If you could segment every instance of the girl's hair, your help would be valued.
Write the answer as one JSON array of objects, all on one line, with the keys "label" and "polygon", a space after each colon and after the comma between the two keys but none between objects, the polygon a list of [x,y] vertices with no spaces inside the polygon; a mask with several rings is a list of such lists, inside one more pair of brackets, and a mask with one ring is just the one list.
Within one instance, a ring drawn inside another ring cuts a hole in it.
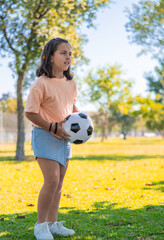
[{"label": "girl's hair", "polygon": [[[36,72],[36,76],[38,77],[44,75],[50,78],[54,78],[55,76],[54,77],[52,73],[52,69],[51,56],[55,55],[54,54],[56,50],[57,52],[58,46],[62,43],[66,43],[70,45],[68,41],[64,39],[60,38],[53,38],[55,39],[51,39],[45,46],[42,52],[41,57],[41,63],[39,67],[37,68]],[[63,72],[64,76],[69,80],[72,80],[73,78],[73,74],[71,72],[70,65],[68,69],[68,70]]]}]

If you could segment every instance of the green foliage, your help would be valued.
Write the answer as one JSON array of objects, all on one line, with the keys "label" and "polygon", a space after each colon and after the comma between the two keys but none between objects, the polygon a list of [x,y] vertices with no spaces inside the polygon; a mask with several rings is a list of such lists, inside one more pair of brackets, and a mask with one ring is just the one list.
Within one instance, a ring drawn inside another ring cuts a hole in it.
[{"label": "green foliage", "polygon": [[100,140],[104,141],[104,139],[108,137],[108,136],[112,130],[112,128],[116,125],[116,121],[114,117],[107,111],[102,107],[101,106],[97,112],[93,112],[91,115],[91,117],[94,122],[94,131],[99,134],[101,133],[101,134],[102,139]]},{"label": "green foliage", "polygon": [[129,20],[129,22],[125,25],[127,31],[132,33],[129,37],[132,43],[135,43],[142,47],[142,49],[141,53],[151,52],[156,59],[163,59],[164,53],[164,38],[163,34],[164,22],[164,0],[140,0],[138,4],[134,4],[133,3],[132,10],[128,9],[126,9],[127,16]]},{"label": "green foliage", "polygon": [[161,61],[160,66],[155,67],[155,71],[156,75],[154,76],[152,72],[150,72],[146,74],[145,73],[145,77],[147,81],[148,85],[148,89],[149,91],[154,93],[159,98],[156,100],[164,104],[164,63],[162,62]]},{"label": "green foliage", "polygon": [[0,110],[4,111],[2,112],[11,113],[16,113],[17,111],[17,103],[16,99],[12,99],[8,98],[7,100],[2,100],[0,103]]},{"label": "green foliage", "polygon": [[123,115],[119,113],[116,115],[116,119],[118,123],[120,126],[121,133],[123,134],[125,140],[126,138],[126,136],[128,132],[132,129],[134,122],[135,124],[136,118],[133,116],[132,116],[124,114]]},{"label": "green foliage", "polygon": [[45,43],[52,38],[60,36],[66,38],[70,43],[72,45],[73,51],[74,64],[85,62],[88,60],[83,55],[82,45],[86,42],[86,37],[80,34],[79,26],[84,22],[88,23],[88,27],[93,26],[93,21],[96,17],[96,13],[98,8],[109,5],[110,0],[92,1],[87,2],[85,1],[71,1],[67,0],[63,1],[58,0],[56,1],[48,0],[44,1],[38,0],[35,1],[31,0],[21,0],[17,1],[1,0],[0,9],[0,47],[2,54],[6,55],[7,53],[12,56],[10,66],[15,73],[27,71],[29,67],[35,64],[35,60],[39,57]]},{"label": "green foliage", "polygon": [[10,61],[9,65],[13,72],[13,75],[17,75],[17,102],[18,124],[18,133],[17,142],[16,159],[24,159],[24,131],[23,110],[24,112],[23,103],[23,86],[27,89],[30,78],[34,76],[30,74],[37,62],[45,43],[49,40],[56,37],[66,38],[71,43],[73,54],[73,64],[75,65],[82,64],[88,60],[83,55],[83,44],[87,41],[86,36],[80,34],[80,25],[85,22],[89,27],[93,26],[93,21],[96,17],[97,10],[102,7],[107,6],[110,2],[110,0],[72,1],[66,0],[62,1],[58,0],[48,0],[44,1],[40,0],[32,1],[34,0],[0,0],[0,51],[1,55],[6,56],[7,53],[10,57]]},{"label": "green foliage", "polygon": [[96,72],[90,70],[85,80],[89,87],[88,94],[90,96],[90,100],[93,102],[98,101],[99,105],[105,107],[105,109],[109,109],[111,103],[118,99],[125,100],[129,94],[129,91],[132,85],[132,82],[122,79],[121,76],[122,70],[121,72],[120,66],[115,65],[111,66],[107,65],[97,69]]},{"label": "green foliage", "polygon": [[154,99],[152,99],[150,95],[146,98],[139,96],[136,97],[136,106],[138,103],[138,110],[134,112],[134,116],[143,115],[141,116],[145,119],[147,128],[151,130],[155,130],[162,131],[164,130],[164,117],[163,119],[164,113],[164,105],[159,102],[159,99],[160,97],[161,99],[161,95],[160,94],[159,98]]},{"label": "green foliage", "polygon": [[134,112],[136,115],[141,114],[146,122],[147,127],[152,130],[163,130],[164,122],[163,118],[164,110],[164,106],[161,104],[164,104],[164,56],[164,38],[163,34],[164,24],[164,0],[140,0],[137,4],[133,4],[132,10],[126,9],[127,16],[130,21],[125,25],[127,31],[131,33],[129,37],[132,43],[135,43],[142,47],[141,53],[151,53],[153,57],[157,58],[159,60],[160,66],[155,68],[156,77],[151,73],[145,74],[148,84],[148,91],[155,93],[155,99],[151,99],[151,97],[145,98],[138,96],[136,99],[136,105],[138,101],[139,107],[139,111]]},{"label": "green foliage", "polygon": [[[135,121],[134,117],[129,116],[133,114],[133,107],[134,101],[131,95],[132,82],[128,80],[123,79],[121,76],[122,72],[119,66],[115,65],[111,66],[108,65],[101,68],[98,68],[95,73],[93,71],[89,71],[88,75],[85,80],[89,87],[87,96],[90,96],[90,100],[99,104],[99,111],[98,115],[104,115],[109,116],[104,118],[106,123],[108,118],[108,124],[105,124],[108,130],[111,121],[113,127],[117,123],[120,127],[120,131],[125,133],[132,128],[132,126]],[[102,127],[101,128],[104,136],[104,125],[104,121],[100,121]],[[128,120],[128,125],[126,124]]]}]

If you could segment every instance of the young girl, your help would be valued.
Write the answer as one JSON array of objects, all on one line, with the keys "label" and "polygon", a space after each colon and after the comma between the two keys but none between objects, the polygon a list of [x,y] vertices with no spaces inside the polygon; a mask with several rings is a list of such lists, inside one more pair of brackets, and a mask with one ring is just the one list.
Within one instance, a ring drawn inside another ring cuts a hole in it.
[{"label": "young girl", "polygon": [[41,63],[36,72],[38,78],[31,87],[28,97],[25,109],[25,116],[31,121],[33,126],[32,135],[32,146],[34,153],[43,175],[44,179],[44,183],[39,194],[37,212],[38,210],[38,220],[34,227],[34,234],[37,240],[49,240],[53,239],[53,235],[57,234],[65,236],[72,235],[75,233],[73,229],[68,229],[62,225],[66,221],[57,221],[59,205],[64,177],[68,166],[69,160],[71,157],[71,148],[70,143],[66,140],[69,140],[69,135],[64,130],[62,126],[63,123],[72,112],[79,112],[75,105],[77,93],[77,88],[70,71],[71,59],[71,47],[67,40],[59,38],[54,38],[47,43],[44,48],[41,57]]}]

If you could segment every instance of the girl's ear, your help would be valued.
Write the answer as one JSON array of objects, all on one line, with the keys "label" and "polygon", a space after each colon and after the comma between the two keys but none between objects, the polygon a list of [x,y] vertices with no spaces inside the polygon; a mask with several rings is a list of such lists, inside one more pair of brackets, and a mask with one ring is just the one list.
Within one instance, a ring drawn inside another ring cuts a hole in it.
[{"label": "girl's ear", "polygon": [[53,62],[52,56],[50,56],[50,61]]}]

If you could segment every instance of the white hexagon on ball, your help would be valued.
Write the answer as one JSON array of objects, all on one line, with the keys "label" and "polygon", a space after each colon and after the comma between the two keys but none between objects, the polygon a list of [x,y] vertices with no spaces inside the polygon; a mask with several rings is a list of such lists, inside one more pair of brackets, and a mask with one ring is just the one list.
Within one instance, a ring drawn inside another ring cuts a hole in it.
[{"label": "white hexagon on ball", "polygon": [[87,115],[83,113],[79,112],[77,112],[71,114],[63,125],[63,127],[68,134],[70,135],[70,139],[69,142],[76,144],[81,144],[85,142],[92,136],[93,130],[93,124],[91,118]]}]

